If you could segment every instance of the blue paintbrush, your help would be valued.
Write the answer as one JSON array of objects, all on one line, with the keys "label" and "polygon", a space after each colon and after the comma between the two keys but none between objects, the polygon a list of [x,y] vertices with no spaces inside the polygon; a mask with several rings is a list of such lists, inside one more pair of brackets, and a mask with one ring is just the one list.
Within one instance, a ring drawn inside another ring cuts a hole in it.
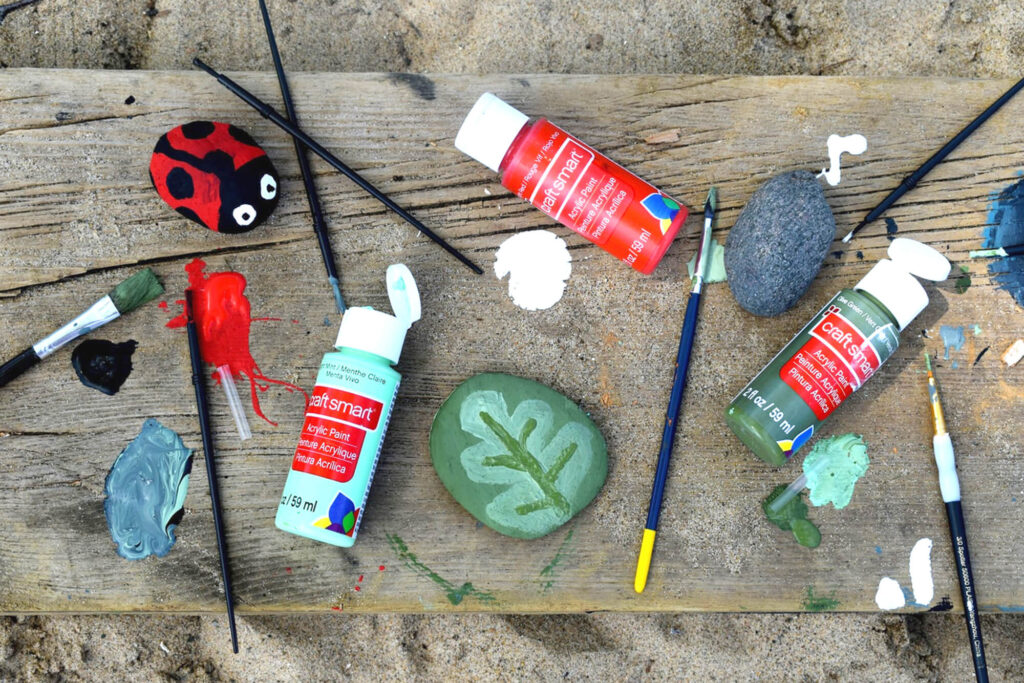
[{"label": "blue paintbrush", "polygon": [[668,406],[656,472],[635,577],[634,587],[637,593],[641,593],[646,585],[673,445],[677,421],[686,380],[691,351],[694,343],[701,292],[711,255],[710,251],[712,227],[716,202],[716,189],[711,187],[704,208],[704,223],[702,239],[699,246],[695,263],[691,293],[687,303],[681,337],[677,355],[673,385]]}]

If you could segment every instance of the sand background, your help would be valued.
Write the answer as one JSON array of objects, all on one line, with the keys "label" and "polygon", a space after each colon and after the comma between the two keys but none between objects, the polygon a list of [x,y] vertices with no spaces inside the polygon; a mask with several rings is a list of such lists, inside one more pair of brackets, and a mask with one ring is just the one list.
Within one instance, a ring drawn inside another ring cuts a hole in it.
[{"label": "sand background", "polygon": [[[184,616],[41,616],[0,618],[0,679],[119,680],[268,680],[493,678],[498,672],[511,679],[894,680],[969,680],[972,674],[962,617],[948,614],[880,615],[811,614],[711,615],[428,616],[410,615],[358,616],[335,614],[240,618],[241,655],[230,654],[225,618]],[[270,0],[281,50],[288,69],[335,71],[822,74],[978,77],[1017,77],[1024,54],[1024,4],[1019,2],[903,0],[817,0],[802,3],[773,0],[618,1],[488,0]],[[0,26],[0,67],[180,69],[198,54],[220,69],[272,69],[255,0],[45,0],[10,14]],[[1024,680],[1024,621],[1013,614],[982,618],[993,680]],[[934,562],[950,562],[946,543],[937,539]]]}]

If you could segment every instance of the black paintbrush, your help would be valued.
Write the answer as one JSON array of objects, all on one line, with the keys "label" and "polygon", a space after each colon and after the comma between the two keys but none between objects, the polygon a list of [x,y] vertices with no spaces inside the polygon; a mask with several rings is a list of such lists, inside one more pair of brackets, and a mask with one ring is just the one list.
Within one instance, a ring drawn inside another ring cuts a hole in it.
[{"label": "black paintbrush", "polygon": [[[337,271],[322,210],[306,150],[302,143],[293,138],[294,145],[313,221],[313,226],[318,242],[324,264],[339,313],[345,313],[345,306],[340,289]],[[264,0],[258,0],[271,54],[278,80],[287,117],[290,122],[297,124],[298,120],[278,49],[267,7]]]},{"label": "black paintbrush", "polygon": [[1020,256],[1024,255],[1024,244],[1010,246],[986,249],[969,251],[969,258],[1012,257]]},{"label": "black paintbrush", "polygon": [[198,334],[193,313],[193,292],[186,288],[185,297],[186,327],[190,354],[192,374],[205,460],[210,490],[211,502],[224,587],[231,641],[234,654],[239,652],[228,561],[221,511],[219,491],[216,474],[212,437],[208,413],[208,404],[203,375]]},{"label": "black paintbrush", "polygon": [[907,192],[913,188],[919,181],[978,128],[984,123],[1018,92],[1024,87],[1024,78],[1022,78],[958,133],[920,167],[906,178],[870,212],[865,217],[860,223],[843,238],[843,243],[848,243],[855,234],[868,223],[876,219]]},{"label": "black paintbrush", "polygon": [[4,386],[10,381],[71,341],[94,330],[162,294],[164,290],[151,269],[146,268],[123,281],[107,294],[73,320],[0,366],[0,386]]},{"label": "black paintbrush", "polygon": [[345,164],[297,126],[292,123],[271,107],[226,76],[222,75],[198,58],[193,58],[193,64],[215,78],[221,84],[260,113],[264,117],[300,141],[308,148],[375,198],[444,249],[477,274],[482,274],[483,270],[466,257],[382,192]]}]

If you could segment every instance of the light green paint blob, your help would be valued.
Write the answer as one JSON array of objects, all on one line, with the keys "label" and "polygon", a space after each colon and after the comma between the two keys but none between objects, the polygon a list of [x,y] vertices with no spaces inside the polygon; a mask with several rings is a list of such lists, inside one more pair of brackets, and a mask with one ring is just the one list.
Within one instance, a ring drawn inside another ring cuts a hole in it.
[{"label": "light green paint blob", "polygon": [[[831,502],[836,509],[843,509],[851,500],[857,480],[866,473],[869,463],[866,445],[861,436],[854,434],[847,434],[819,440],[805,458],[803,464],[803,469],[807,479],[807,486],[810,491],[810,501],[812,505],[820,506]],[[827,462],[819,467],[822,458]]]},{"label": "light green paint blob", "polygon": [[[717,240],[712,239],[710,247],[710,260],[708,264],[706,283],[712,283],[723,282],[727,280],[727,275],[724,262],[725,251],[725,247],[718,243]],[[691,281],[694,276],[694,270],[696,266],[696,252],[687,264],[688,274]]]},{"label": "light green paint blob", "polygon": [[555,555],[552,559],[540,572],[542,592],[545,592],[553,586],[556,575],[556,569],[560,564],[564,556],[568,549],[573,536],[574,530],[570,529],[557,550]]},{"label": "light green paint blob", "polygon": [[491,593],[476,588],[469,582],[464,583],[461,587],[457,587],[424,564],[409,549],[403,540],[396,534],[388,534],[387,538],[390,546],[406,567],[432,581],[443,589],[447,598],[452,605],[459,605],[465,597],[471,596],[482,602],[492,603],[497,601]]},{"label": "light green paint blob", "polygon": [[834,610],[841,604],[838,600],[834,599],[835,591],[831,591],[828,597],[822,596],[815,596],[813,586],[808,585],[806,592],[806,597],[803,603],[804,610],[815,612]]}]

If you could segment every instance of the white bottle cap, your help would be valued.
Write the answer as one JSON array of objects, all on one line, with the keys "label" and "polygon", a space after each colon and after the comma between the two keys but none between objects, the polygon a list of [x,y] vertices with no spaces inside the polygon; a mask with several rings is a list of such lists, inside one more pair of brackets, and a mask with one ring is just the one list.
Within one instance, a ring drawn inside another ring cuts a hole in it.
[{"label": "white bottle cap", "polygon": [[394,316],[366,307],[349,308],[344,315],[337,337],[335,346],[365,351],[388,359],[393,364],[398,362],[408,328],[421,317],[421,304],[418,289],[411,273],[404,264],[394,264],[388,267],[386,274],[387,289]]},{"label": "white bottle cap", "polygon": [[881,259],[854,287],[871,295],[879,301],[894,315],[902,331],[926,307],[929,301],[927,294],[916,278],[938,281],[945,280],[950,273],[950,264],[942,254],[928,245],[906,238],[897,238],[891,242],[887,252],[889,259]]},{"label": "white bottle cap", "polygon": [[527,116],[491,93],[484,93],[478,99],[464,121],[455,139],[455,147],[497,173],[502,160],[518,134],[529,120]]}]

